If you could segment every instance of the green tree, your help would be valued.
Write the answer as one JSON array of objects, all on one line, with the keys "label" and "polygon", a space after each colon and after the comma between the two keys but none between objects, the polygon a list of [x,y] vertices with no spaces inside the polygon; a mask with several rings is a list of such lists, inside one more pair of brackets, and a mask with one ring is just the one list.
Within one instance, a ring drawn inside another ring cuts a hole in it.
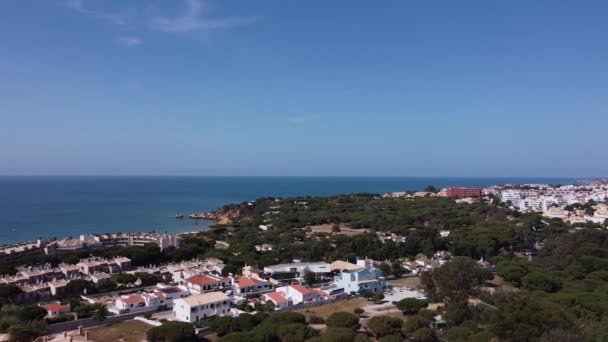
[{"label": "green tree", "polygon": [[405,314],[416,314],[420,310],[427,307],[428,306],[428,302],[426,300],[413,298],[405,298],[398,302],[396,306]]},{"label": "green tree", "polygon": [[428,319],[420,315],[415,315],[410,317],[405,321],[404,326],[407,331],[412,333],[417,330],[428,326],[430,322]]},{"label": "green tree", "polygon": [[458,325],[465,321],[471,318],[471,311],[469,307],[467,298],[461,298],[455,297],[450,300],[445,306],[445,316],[446,320],[455,324]]},{"label": "green tree", "polygon": [[418,329],[412,334],[412,335],[410,339],[414,342],[431,342],[436,341],[436,337],[434,333],[430,328],[426,327]]},{"label": "green tree", "polygon": [[355,314],[347,312],[338,311],[331,314],[326,320],[326,326],[334,328],[350,328],[352,329],[358,327],[359,323],[359,318]]},{"label": "green tree", "polygon": [[92,312],[92,318],[94,319],[99,323],[103,322],[107,317],[109,313],[107,308],[105,305],[101,304],[94,304],[94,309]]},{"label": "green tree", "polygon": [[132,274],[126,273],[120,273],[118,274],[112,275],[110,279],[112,281],[118,285],[127,285],[135,283],[137,281],[138,277]]},{"label": "green tree", "polygon": [[44,321],[36,320],[35,321],[25,322],[20,323],[13,325],[8,329],[9,337],[9,342],[30,342],[38,337],[43,336],[48,334],[48,329],[47,325]]},{"label": "green tree", "polygon": [[468,342],[470,337],[471,336],[472,336],[474,332],[470,329],[466,327],[459,326],[455,326],[455,327],[450,328],[447,332],[446,336],[448,341],[453,342]]},{"label": "green tree", "polygon": [[151,274],[144,272],[137,272],[134,274],[140,281],[142,286],[147,286],[154,285],[158,282],[158,278],[152,274]]},{"label": "green tree", "polygon": [[432,272],[432,276],[436,289],[436,295],[440,298],[458,296],[466,296],[474,287],[482,284],[487,280],[493,277],[491,273],[480,268],[474,260],[466,257],[454,257],[451,261],[445,264],[441,267]]},{"label": "green tree", "polygon": [[403,323],[402,319],[395,318],[388,316],[375,316],[368,320],[367,324],[367,328],[374,334],[377,339],[383,336],[392,335],[399,333],[402,327]]},{"label": "green tree", "polygon": [[364,309],[357,307],[359,308],[355,308],[353,311],[357,316],[361,316],[364,312]]},{"label": "green tree", "polygon": [[378,264],[378,268],[382,273],[382,275],[386,277],[390,275],[391,275],[392,270],[391,265],[385,262],[382,262]]},{"label": "green tree", "polygon": [[382,292],[378,292],[373,294],[371,299],[373,302],[377,304],[381,302],[385,297],[385,296]]},{"label": "green tree", "polygon": [[492,342],[495,337],[495,335],[488,331],[481,331],[479,332],[474,334],[469,337],[468,342]]},{"label": "green tree", "polygon": [[248,331],[252,330],[255,326],[259,324],[261,320],[257,317],[250,314],[244,313],[243,313],[238,316],[237,320],[238,320],[239,329],[242,331]]},{"label": "green tree", "polygon": [[369,337],[365,334],[361,333],[359,333],[355,335],[353,342],[368,342],[370,341]]},{"label": "green tree", "polygon": [[398,278],[402,276],[406,271],[401,265],[401,263],[397,261],[396,261],[392,263],[391,268],[391,274],[394,276]]},{"label": "green tree", "polygon": [[383,337],[377,340],[380,342],[400,342],[405,340],[400,336],[396,335],[388,335]]},{"label": "green tree", "polygon": [[329,327],[326,332],[322,337],[320,341],[325,342],[352,342],[355,337],[355,332],[350,328],[345,328]]},{"label": "green tree", "polygon": [[13,302],[14,298],[21,293],[22,293],[21,289],[15,285],[11,284],[0,284],[0,309],[3,303],[4,304]]},{"label": "green tree", "polygon": [[66,286],[66,293],[72,295],[81,295],[85,293],[85,290],[88,290],[92,288],[92,283],[83,279],[73,279],[75,280],[70,280]]},{"label": "green tree", "polygon": [[39,306],[35,305],[28,305],[19,307],[18,319],[21,321],[29,321],[40,320],[47,315],[47,311],[43,308]]},{"label": "green tree", "polygon": [[428,185],[425,189],[426,192],[437,193],[438,191],[438,189],[433,185]]},{"label": "green tree", "polygon": [[561,282],[558,278],[546,273],[545,273],[535,271],[528,273],[528,274],[522,278],[522,286],[530,290],[541,290],[547,292],[554,292],[558,291],[561,287]]},{"label": "green tree", "polygon": [[307,269],[306,268],[304,275],[304,281],[308,286],[313,285],[316,281],[317,279],[315,274]]},{"label": "green tree", "polygon": [[237,332],[242,331],[238,319],[228,316],[224,316],[222,317],[217,317],[212,321],[211,328],[214,331],[220,336],[222,336],[233,332]]},{"label": "green tree", "polygon": [[189,323],[174,321],[168,321],[157,327],[150,329],[146,334],[148,342],[190,342],[196,341],[195,330],[193,325]]},{"label": "green tree", "polygon": [[295,342],[302,342],[306,340],[319,334],[316,330],[309,327],[305,324],[299,323],[291,323],[280,326],[277,330],[277,336],[283,341],[289,340]]}]

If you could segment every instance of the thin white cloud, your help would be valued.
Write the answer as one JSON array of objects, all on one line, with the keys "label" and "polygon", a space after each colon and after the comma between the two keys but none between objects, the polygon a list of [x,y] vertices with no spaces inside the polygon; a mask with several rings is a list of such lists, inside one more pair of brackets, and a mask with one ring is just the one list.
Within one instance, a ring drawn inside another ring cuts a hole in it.
[{"label": "thin white cloud", "polygon": [[135,47],[139,46],[143,44],[143,40],[141,38],[134,36],[122,36],[115,39],[117,44],[127,47]]},{"label": "thin white cloud", "polygon": [[251,24],[262,19],[258,16],[231,18],[208,18],[208,11],[202,0],[186,0],[186,12],[179,16],[173,17],[157,16],[150,18],[148,25],[150,29],[159,31],[177,33],[182,33],[203,30],[208,30],[227,29],[234,28]]},{"label": "thin white cloud", "polygon": [[85,4],[85,0],[65,0],[65,6],[77,12],[88,15],[96,17],[110,22],[117,25],[124,25],[127,23],[127,19],[128,15],[124,13],[115,13],[99,11],[89,9]]}]

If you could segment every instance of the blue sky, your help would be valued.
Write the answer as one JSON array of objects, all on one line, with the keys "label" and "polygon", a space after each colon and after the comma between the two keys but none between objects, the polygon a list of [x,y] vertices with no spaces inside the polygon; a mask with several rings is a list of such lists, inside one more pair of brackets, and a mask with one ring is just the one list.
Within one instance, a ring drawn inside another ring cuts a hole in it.
[{"label": "blue sky", "polygon": [[477,176],[608,176],[608,26],[606,1],[208,1],[200,0],[130,1],[72,0],[5,0],[0,5],[0,175],[298,175]]}]

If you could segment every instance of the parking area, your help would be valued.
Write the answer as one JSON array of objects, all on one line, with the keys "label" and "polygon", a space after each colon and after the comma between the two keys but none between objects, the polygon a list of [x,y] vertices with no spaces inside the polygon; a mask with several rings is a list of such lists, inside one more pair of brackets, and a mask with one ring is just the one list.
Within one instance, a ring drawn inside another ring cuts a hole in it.
[{"label": "parking area", "polygon": [[397,302],[403,299],[408,298],[426,299],[426,296],[422,292],[408,287],[400,286],[395,286],[385,292],[385,296],[384,301],[391,303],[393,302]]}]

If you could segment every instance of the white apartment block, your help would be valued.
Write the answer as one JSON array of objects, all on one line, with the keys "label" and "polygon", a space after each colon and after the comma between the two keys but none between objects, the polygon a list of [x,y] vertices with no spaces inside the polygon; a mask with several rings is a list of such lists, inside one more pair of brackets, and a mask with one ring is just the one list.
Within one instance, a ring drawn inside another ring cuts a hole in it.
[{"label": "white apartment block", "polygon": [[231,299],[222,292],[211,292],[174,300],[173,307],[173,317],[177,320],[191,323],[211,317],[218,316],[230,315],[231,311]]}]

